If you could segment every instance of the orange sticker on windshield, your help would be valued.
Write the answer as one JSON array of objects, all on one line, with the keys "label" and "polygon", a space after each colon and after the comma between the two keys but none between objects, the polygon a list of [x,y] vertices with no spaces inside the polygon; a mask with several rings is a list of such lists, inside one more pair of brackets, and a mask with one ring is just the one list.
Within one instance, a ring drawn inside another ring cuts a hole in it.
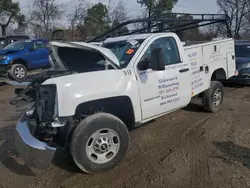
[{"label": "orange sticker on windshield", "polygon": [[130,55],[135,51],[132,49],[130,49],[126,51],[126,54]]}]

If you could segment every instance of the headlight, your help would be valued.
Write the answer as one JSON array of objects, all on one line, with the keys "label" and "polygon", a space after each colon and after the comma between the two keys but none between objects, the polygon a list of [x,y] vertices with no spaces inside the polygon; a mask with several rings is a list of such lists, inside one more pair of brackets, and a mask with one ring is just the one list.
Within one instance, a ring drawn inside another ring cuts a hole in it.
[{"label": "headlight", "polygon": [[0,54],[0,60],[4,60],[7,59],[7,56],[1,56]]}]

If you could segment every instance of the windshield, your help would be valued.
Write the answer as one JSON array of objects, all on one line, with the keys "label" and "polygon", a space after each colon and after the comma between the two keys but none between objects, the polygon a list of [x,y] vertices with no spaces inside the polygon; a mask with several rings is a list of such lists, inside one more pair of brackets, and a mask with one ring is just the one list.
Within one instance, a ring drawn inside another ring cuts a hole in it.
[{"label": "windshield", "polygon": [[235,49],[236,53],[236,57],[250,57],[250,44],[248,45],[236,45]]},{"label": "windshield", "polygon": [[0,49],[4,48],[5,44],[5,40],[4,39],[0,39]]},{"label": "windshield", "polygon": [[13,50],[23,50],[29,43],[30,45],[30,42],[24,41],[19,41],[12,43],[6,46],[4,49]]},{"label": "windshield", "polygon": [[109,49],[115,54],[118,59],[120,63],[120,67],[123,68],[127,67],[127,66],[140,46],[142,44],[143,40],[130,40],[128,41],[120,41],[109,43],[104,43],[103,46],[104,47]]}]

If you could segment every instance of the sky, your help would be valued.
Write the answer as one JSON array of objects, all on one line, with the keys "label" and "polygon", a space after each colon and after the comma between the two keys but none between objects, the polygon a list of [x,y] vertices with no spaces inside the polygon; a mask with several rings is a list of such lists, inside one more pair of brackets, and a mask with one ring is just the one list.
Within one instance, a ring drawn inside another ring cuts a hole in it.
[{"label": "sky", "polygon": [[[218,13],[218,8],[216,4],[216,0],[178,0],[178,2],[175,7],[174,6],[173,12],[177,12],[194,13]],[[123,1],[125,5],[129,15],[133,17],[134,16],[138,15],[140,12],[141,7],[140,6],[136,1],[137,0],[121,0]],[[30,11],[29,10],[29,5],[31,4],[32,0],[14,0],[19,2],[23,13]],[[62,2],[62,3],[67,5],[67,6],[68,11],[71,3],[72,5],[72,0],[57,0],[57,2]],[[101,2],[105,4],[106,3],[107,5],[108,1],[109,0],[86,0],[88,1],[94,4],[94,3]],[[117,0],[113,0],[114,2]]]}]

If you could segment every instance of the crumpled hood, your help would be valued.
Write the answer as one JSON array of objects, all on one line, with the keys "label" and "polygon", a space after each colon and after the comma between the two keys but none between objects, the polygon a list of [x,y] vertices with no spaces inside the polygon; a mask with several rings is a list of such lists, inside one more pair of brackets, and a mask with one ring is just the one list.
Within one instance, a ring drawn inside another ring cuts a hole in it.
[{"label": "crumpled hood", "polygon": [[0,55],[5,55],[18,52],[20,51],[18,50],[5,49],[1,49],[3,50],[0,50]]},{"label": "crumpled hood", "polygon": [[120,67],[119,61],[116,56],[112,53],[112,51],[106,48],[83,42],[51,42],[52,46],[67,47],[78,48],[93,51],[98,51],[100,53],[113,64],[118,67]]},{"label": "crumpled hood", "polygon": [[[131,92],[137,91],[138,87],[136,78],[135,78],[134,74],[130,75],[125,75],[122,69],[115,69],[113,70],[109,70],[92,72],[75,74],[68,75],[59,77],[51,78],[41,84],[44,85],[55,84],[57,89],[58,104],[59,110],[59,115],[63,117],[66,116],[70,116],[75,114],[75,111],[78,105],[89,101],[93,101],[98,99],[109,98],[115,96],[127,96],[132,95]],[[138,97],[134,94],[133,96]]]}]

